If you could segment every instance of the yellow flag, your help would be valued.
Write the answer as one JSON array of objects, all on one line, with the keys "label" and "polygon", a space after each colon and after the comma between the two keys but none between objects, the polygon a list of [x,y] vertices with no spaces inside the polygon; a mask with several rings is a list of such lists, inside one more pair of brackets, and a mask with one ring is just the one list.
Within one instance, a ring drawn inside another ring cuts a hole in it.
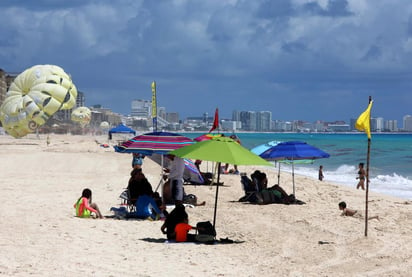
[{"label": "yellow flag", "polygon": [[370,113],[373,102],[371,100],[367,108],[358,118],[355,124],[355,128],[360,131],[364,131],[367,135],[369,140],[370,139],[371,139],[370,119]]}]

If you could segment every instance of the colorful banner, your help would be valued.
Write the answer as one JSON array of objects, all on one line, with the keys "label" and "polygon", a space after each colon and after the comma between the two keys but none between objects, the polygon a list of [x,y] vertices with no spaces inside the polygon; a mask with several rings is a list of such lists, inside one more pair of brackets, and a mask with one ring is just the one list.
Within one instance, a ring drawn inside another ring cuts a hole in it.
[{"label": "colorful banner", "polygon": [[156,83],[154,80],[151,85],[152,91],[152,113],[153,127],[153,131],[157,132],[157,111],[156,88]]}]

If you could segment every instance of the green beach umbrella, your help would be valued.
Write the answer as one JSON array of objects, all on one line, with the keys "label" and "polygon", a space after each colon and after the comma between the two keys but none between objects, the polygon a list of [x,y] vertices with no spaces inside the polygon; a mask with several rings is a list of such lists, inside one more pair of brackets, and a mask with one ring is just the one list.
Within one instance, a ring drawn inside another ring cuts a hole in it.
[{"label": "green beach umbrella", "polygon": [[[240,165],[253,165],[272,166],[274,165],[253,153],[232,139],[227,137],[218,137],[203,141],[190,145],[186,146],[170,152],[168,153],[183,158],[197,159],[202,160],[216,162],[218,163],[218,173],[217,182],[219,184],[221,163],[226,163]],[[219,185],[216,186],[215,206],[214,211],[213,226],[215,226],[218,195]]]},{"label": "green beach umbrella", "polygon": [[273,166],[273,165],[244,147],[229,137],[216,137],[209,140],[202,141],[180,148],[169,153],[183,158],[187,158],[231,164],[242,165],[256,165]]}]

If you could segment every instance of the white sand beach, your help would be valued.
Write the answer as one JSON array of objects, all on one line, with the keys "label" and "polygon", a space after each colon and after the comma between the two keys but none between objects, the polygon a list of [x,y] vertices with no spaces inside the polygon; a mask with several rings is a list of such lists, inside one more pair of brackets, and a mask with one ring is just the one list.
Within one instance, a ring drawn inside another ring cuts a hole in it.
[{"label": "white sand beach", "polygon": [[[368,236],[364,237],[364,220],[351,217],[342,217],[338,208],[339,201],[346,201],[349,207],[359,210],[364,214],[365,192],[351,188],[299,176],[295,176],[297,199],[304,201],[305,205],[252,205],[236,201],[243,195],[239,175],[221,175],[224,186],[220,188],[216,226],[218,239],[227,237],[239,243],[207,245],[183,243],[164,243],[160,228],[162,221],[102,219],[81,219],[74,216],[73,204],[86,186],[93,191],[93,201],[97,203],[104,215],[112,215],[110,208],[120,205],[119,195],[127,185],[131,168],[131,155],[115,153],[113,148],[102,148],[95,140],[107,143],[106,137],[50,135],[50,146],[46,145],[46,135],[41,135],[39,140],[34,134],[18,140],[4,134],[0,139],[0,191],[0,209],[2,221],[0,231],[0,275],[5,276],[281,276],[412,276],[412,202],[370,192],[369,215],[379,215],[380,220],[369,220]],[[213,220],[215,187],[205,186],[185,186],[186,192],[196,194],[199,200],[207,202],[205,206],[187,209],[191,225],[195,225],[197,221]],[[161,168],[155,163],[146,158],[142,169],[155,189],[159,181]],[[291,174],[281,173],[281,185],[288,193],[292,191]],[[277,181],[277,169],[258,168],[268,173],[269,185]],[[240,171],[249,174],[259,167],[239,166]],[[330,242],[323,245],[319,241]]]}]

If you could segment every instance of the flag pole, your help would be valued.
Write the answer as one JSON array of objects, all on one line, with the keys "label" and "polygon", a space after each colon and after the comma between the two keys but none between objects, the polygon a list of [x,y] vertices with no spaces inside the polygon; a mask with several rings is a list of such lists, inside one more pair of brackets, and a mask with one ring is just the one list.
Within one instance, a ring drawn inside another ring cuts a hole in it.
[{"label": "flag pole", "polygon": [[[365,237],[367,237],[368,231],[368,203],[369,183],[369,177],[370,157],[371,139],[369,136],[368,138],[367,152],[366,169],[366,189],[365,198],[366,196],[365,203]],[[369,104],[371,103],[372,99],[371,95],[370,97],[369,95]],[[370,125],[370,116],[369,118],[369,127]]]}]

